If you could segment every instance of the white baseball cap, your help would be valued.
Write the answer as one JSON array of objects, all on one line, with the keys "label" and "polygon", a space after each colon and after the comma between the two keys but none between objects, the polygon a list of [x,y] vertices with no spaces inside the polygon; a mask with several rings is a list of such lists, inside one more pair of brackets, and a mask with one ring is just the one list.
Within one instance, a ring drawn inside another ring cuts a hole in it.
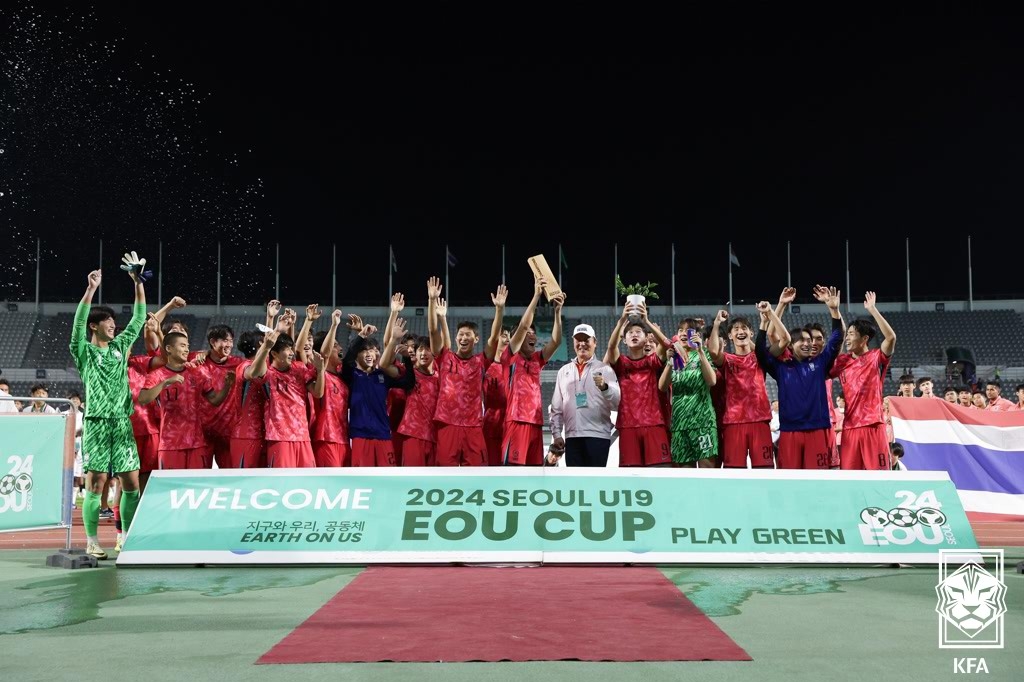
[{"label": "white baseball cap", "polygon": [[580,324],[575,327],[573,334],[573,338],[581,334],[585,334],[589,337],[596,337],[593,327],[587,324]]}]

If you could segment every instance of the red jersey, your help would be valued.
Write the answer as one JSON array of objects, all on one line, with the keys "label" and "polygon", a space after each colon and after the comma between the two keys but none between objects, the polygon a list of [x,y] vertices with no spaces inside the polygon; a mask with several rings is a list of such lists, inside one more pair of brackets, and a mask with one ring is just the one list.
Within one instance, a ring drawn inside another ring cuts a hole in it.
[{"label": "red jersey", "polygon": [[265,394],[264,387],[254,380],[246,380],[244,376],[246,369],[252,365],[252,360],[245,360],[234,369],[236,377],[235,387],[240,389],[229,399],[237,400],[237,418],[231,430],[230,437],[236,439],[264,440],[264,422]]},{"label": "red jersey", "polygon": [[308,391],[307,384],[316,378],[316,369],[293,361],[288,371],[281,371],[270,365],[265,375],[253,380],[257,385],[262,385],[266,397],[265,401],[264,416],[265,437],[267,441],[308,442],[310,438],[306,395]]},{"label": "red jersey", "polygon": [[846,404],[844,415],[844,428],[848,429],[884,423],[883,402],[883,381],[891,359],[884,355],[880,349],[874,349],[856,358],[851,353],[845,353],[838,356],[830,374],[833,378],[838,377],[841,383]]},{"label": "red jersey", "polygon": [[616,424],[618,429],[627,428],[664,425],[664,420],[659,399],[658,378],[665,364],[655,353],[636,360],[621,354],[612,367],[618,378],[621,394]]},{"label": "red jersey", "polygon": [[336,373],[325,371],[325,388],[323,397],[318,400],[310,396],[315,404],[315,415],[311,430],[312,441],[349,444],[348,421],[349,397],[349,388]]},{"label": "red jersey", "polygon": [[544,425],[540,379],[540,371],[546,364],[541,351],[536,351],[528,358],[521,353],[512,354],[510,348],[506,347],[501,357],[501,364],[507,377],[507,406],[505,412],[505,422],[516,422],[540,425]]},{"label": "red jersey", "polygon": [[145,405],[139,405],[138,400],[139,392],[146,387],[147,377],[150,367],[151,357],[146,355],[128,357],[128,375],[130,390],[135,408],[130,418],[134,436],[159,433],[160,407],[155,401]]},{"label": "red jersey", "polygon": [[439,377],[440,385],[435,420],[446,424],[467,427],[477,427],[482,425],[482,405],[484,377],[493,360],[488,360],[483,353],[478,353],[467,359],[463,359],[445,347],[437,357],[434,368]]},{"label": "red jersey", "polygon": [[436,442],[436,429],[434,421],[440,385],[438,373],[429,374],[416,370],[415,385],[412,391],[407,395],[403,417],[397,433],[422,440]]},{"label": "red jersey", "polygon": [[[240,383],[236,381],[225,400],[218,407],[210,406],[203,413],[203,424],[207,432],[213,434],[224,437],[229,437],[235,421],[238,417],[239,395],[241,391]],[[211,384],[219,390],[223,387],[226,374],[233,371],[245,361],[243,357],[231,355],[223,363],[217,364],[208,357],[204,363],[197,369],[207,376]]]},{"label": "red jersey", "polygon": [[752,352],[744,356],[724,352],[724,362],[721,368],[725,383],[725,409],[722,421],[724,425],[747,423],[770,422],[772,416],[765,383],[765,375],[756,358],[756,353]]},{"label": "red jersey", "polygon": [[202,426],[202,413],[211,406],[204,396],[210,392],[219,390],[222,386],[214,386],[205,374],[196,369],[186,368],[177,372],[165,366],[151,372],[147,375],[146,388],[151,388],[174,376],[182,376],[185,381],[168,386],[161,392],[156,401],[160,409],[160,450],[184,450],[204,447],[207,442],[204,436]]}]

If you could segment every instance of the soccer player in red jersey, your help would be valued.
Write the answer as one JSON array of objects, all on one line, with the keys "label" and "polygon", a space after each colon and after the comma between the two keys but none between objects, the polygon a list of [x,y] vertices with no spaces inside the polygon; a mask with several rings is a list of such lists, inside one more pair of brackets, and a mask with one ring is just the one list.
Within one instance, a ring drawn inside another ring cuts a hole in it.
[{"label": "soccer player in red jersey", "polygon": [[160,408],[160,441],[158,457],[160,469],[189,469],[210,468],[213,459],[202,429],[202,415],[203,401],[216,407],[226,399],[235,381],[234,373],[226,375],[221,386],[216,385],[201,371],[187,366],[189,351],[188,337],[178,332],[170,332],[163,337],[163,349],[166,365],[147,373],[146,388],[139,393],[139,403],[145,405],[157,400]]},{"label": "soccer player in red jersey", "polygon": [[130,417],[133,432],[140,458],[139,489],[143,492],[152,470],[159,469],[159,423],[160,419],[159,406],[154,403],[143,405],[138,402],[140,392],[144,389],[147,381],[147,375],[151,368],[151,363],[156,359],[146,355],[130,356],[128,363],[128,373],[129,385],[135,405],[134,411]]},{"label": "soccer player in red jersey", "polygon": [[[660,401],[659,380],[665,361],[665,350],[671,343],[658,327],[650,324],[645,304],[634,305],[627,302],[610,336],[604,362],[612,367],[618,379],[621,393],[616,424],[619,435],[619,465],[623,467],[632,466],[667,466],[671,464],[671,452]],[[645,356],[644,349],[648,329],[652,330],[659,344],[655,353]],[[621,355],[618,347],[620,335],[623,331],[628,355]],[[632,314],[640,318],[630,322]]]},{"label": "soccer player in red jersey", "polygon": [[[484,419],[483,424],[484,436],[487,448],[487,463],[491,466],[500,466],[503,462],[502,446],[508,397],[507,392],[508,377],[507,366],[500,362],[495,362],[488,368],[485,376],[483,397],[484,407]],[[500,333],[495,358],[501,358],[507,349],[511,336],[511,330],[503,325]]]},{"label": "soccer player in red jersey", "polygon": [[256,385],[251,378],[250,370],[257,356],[262,354],[264,361],[269,350],[264,344],[264,333],[255,331],[246,331],[241,334],[237,347],[246,358],[234,369],[237,390],[232,391],[228,399],[237,401],[235,408],[237,416],[231,429],[229,444],[229,468],[263,468],[266,463],[264,420],[265,394],[262,387]]},{"label": "soccer player in red jersey", "polygon": [[564,292],[553,298],[554,316],[551,338],[539,353],[536,349],[537,335],[533,322],[536,308],[546,280],[541,277],[535,279],[535,292],[506,348],[501,355],[501,364],[506,368],[508,379],[506,419],[501,449],[503,464],[543,466],[544,460],[542,396],[540,382],[540,372],[561,344],[562,328],[561,313],[565,298]]},{"label": "soccer player in red jersey", "polygon": [[840,456],[842,470],[890,470],[890,455],[883,411],[883,383],[896,343],[895,332],[877,309],[875,292],[867,291],[864,306],[882,332],[883,338],[879,349],[869,350],[869,342],[877,331],[869,321],[861,319],[850,324],[846,333],[847,352],[838,357],[830,375],[840,379],[845,403]]},{"label": "soccer player in red jersey", "polygon": [[722,434],[721,449],[724,468],[746,468],[748,452],[752,468],[770,468],[774,467],[773,446],[770,427],[771,413],[763,370],[758,363],[754,350],[754,338],[750,323],[745,317],[738,316],[729,321],[728,336],[733,343],[734,353],[723,351],[720,328],[729,316],[728,311],[720,310],[715,317],[707,346],[714,365],[721,368],[724,387],[724,411],[722,415]]},{"label": "soccer player in red jersey", "polygon": [[312,367],[295,362],[294,342],[291,337],[276,331],[266,333],[263,345],[269,347],[270,363],[259,353],[254,359],[250,375],[256,385],[263,388],[265,396],[264,425],[267,443],[267,465],[272,468],[315,467],[315,460],[310,440],[310,431],[306,408],[306,392],[318,399],[324,395],[325,377],[325,361],[319,353],[313,352]]},{"label": "soccer player in red jersey", "polygon": [[[231,431],[238,416],[239,401],[237,393],[241,388],[241,384],[235,382],[227,398],[217,406],[203,411],[203,427],[207,442],[213,452],[218,468],[231,468],[230,445]],[[243,362],[243,358],[231,354],[234,344],[234,333],[232,327],[225,325],[212,325],[207,332],[208,352],[199,369],[215,387],[222,385],[227,375],[234,375],[237,367]]]},{"label": "soccer player in red jersey", "polygon": [[468,321],[458,323],[456,336],[457,352],[444,343],[448,320],[441,321],[435,314],[442,287],[437,276],[428,279],[428,326],[435,363],[440,379],[439,396],[434,420],[438,422],[436,460],[438,466],[481,466],[486,464],[486,447],[482,426],[482,404],[483,380],[489,366],[493,364],[508,290],[502,284],[491,297],[496,311],[490,334],[482,353],[474,354],[474,348],[479,340],[476,324]]},{"label": "soccer player in red jersey", "polygon": [[[827,378],[825,382],[826,395],[828,399],[828,408],[832,427],[829,432],[829,445],[831,454],[830,469],[840,469],[840,458],[838,445],[836,441],[836,424],[837,420],[833,397],[833,379]],[[818,357],[825,345],[824,329],[820,323],[815,322],[809,324],[804,328],[809,332],[811,339],[811,357]],[[845,338],[846,328],[845,321],[843,321],[843,334]]]},{"label": "soccer player in red jersey", "polygon": [[415,384],[412,390],[408,392],[402,420],[398,431],[404,437],[403,441],[402,466],[435,466],[436,430],[434,419],[439,391],[439,378],[434,368],[434,357],[431,350],[429,337],[424,336],[417,339],[414,355],[415,359]]},{"label": "soccer player in red jersey", "polygon": [[349,388],[340,376],[342,362],[341,347],[336,341],[336,335],[341,319],[341,310],[334,310],[331,317],[331,327],[327,332],[318,332],[314,339],[314,345],[320,348],[320,352],[326,361],[324,396],[317,401],[314,422],[312,426],[312,444],[316,466],[321,467],[345,467],[350,465],[351,451],[349,440]]}]

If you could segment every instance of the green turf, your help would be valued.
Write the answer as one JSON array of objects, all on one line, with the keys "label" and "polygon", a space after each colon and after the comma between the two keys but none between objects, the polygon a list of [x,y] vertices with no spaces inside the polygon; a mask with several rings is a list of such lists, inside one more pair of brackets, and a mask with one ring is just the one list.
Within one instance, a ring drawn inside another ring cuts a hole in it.
[{"label": "green turf", "polygon": [[[360,571],[356,568],[298,568],[114,569],[110,563],[98,570],[66,571],[42,567],[43,551],[0,551],[0,647],[4,661],[0,678],[14,680],[72,680],[97,670],[126,669],[133,679],[187,681],[340,680],[534,680],[606,682],[680,680],[942,680],[953,674],[953,656],[985,656],[990,672],[986,679],[1020,680],[1024,672],[1024,577],[1007,570],[1006,650],[952,652],[937,649],[938,618],[935,612],[935,568],[664,568],[664,573],[755,659],[751,662],[639,663],[522,663],[254,665],[257,659],[340,590]],[[482,623],[495,616],[481,613]]]}]

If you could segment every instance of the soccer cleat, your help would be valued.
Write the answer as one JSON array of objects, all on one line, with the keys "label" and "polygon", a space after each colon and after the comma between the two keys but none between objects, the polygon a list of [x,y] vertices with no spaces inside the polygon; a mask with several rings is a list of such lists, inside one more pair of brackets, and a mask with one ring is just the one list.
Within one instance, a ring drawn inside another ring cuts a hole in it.
[{"label": "soccer cleat", "polygon": [[124,542],[124,536],[122,533],[118,533],[114,549],[115,552],[119,553],[122,551]]},{"label": "soccer cleat", "polygon": [[99,516],[100,519],[112,520],[114,518],[114,514],[113,510],[109,508],[100,509]]},{"label": "soccer cleat", "polygon": [[100,560],[107,559],[108,557],[107,553],[100,547],[98,543],[91,542],[87,544],[86,553]]}]

